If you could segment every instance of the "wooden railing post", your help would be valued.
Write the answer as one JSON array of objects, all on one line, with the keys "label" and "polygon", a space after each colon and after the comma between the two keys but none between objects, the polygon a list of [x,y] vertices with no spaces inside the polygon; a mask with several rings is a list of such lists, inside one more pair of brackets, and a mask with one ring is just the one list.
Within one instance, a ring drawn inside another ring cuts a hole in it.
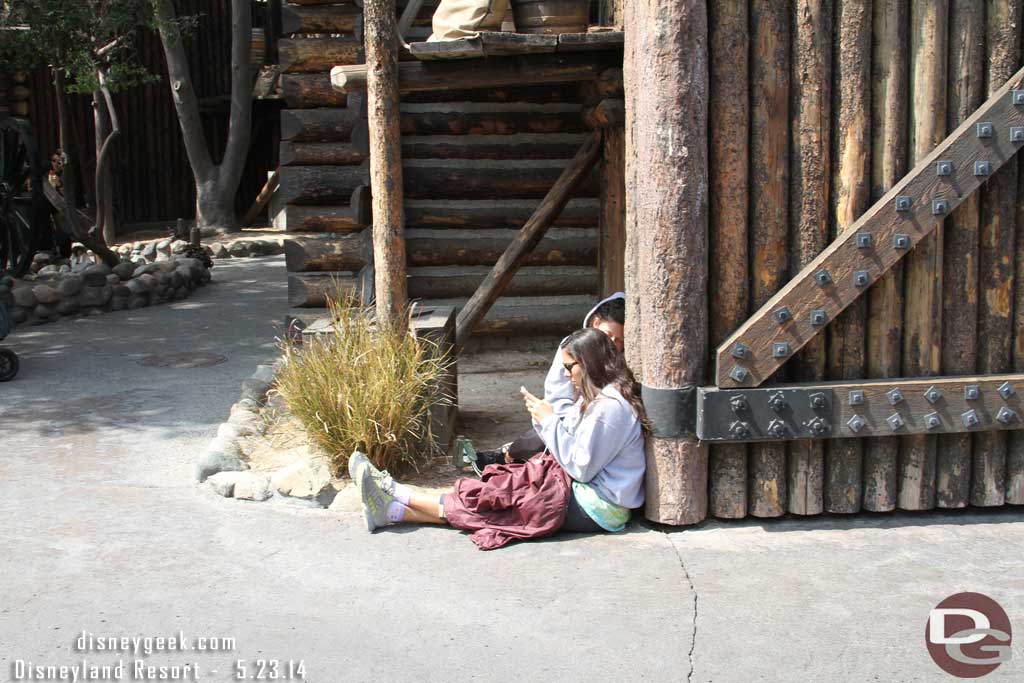
[{"label": "wooden railing post", "polygon": [[370,185],[372,197],[373,247],[375,274],[375,297],[378,324],[402,332],[409,324],[405,314],[407,295],[403,200],[403,176],[399,119],[398,58],[398,38],[394,0],[367,0],[364,4],[364,47],[366,59],[370,170]]},{"label": "wooden railing post", "polygon": [[[643,385],[655,389],[677,389],[704,382],[707,365],[707,241],[708,217],[707,126],[708,72],[707,13],[705,0],[635,0],[627,4],[625,61],[626,109],[627,214],[636,237],[627,239],[626,268],[636,267],[635,277],[627,278],[639,291],[639,320],[632,316],[627,327],[627,346],[641,346]],[[698,523],[707,515],[707,447],[691,435],[676,436],[652,436],[647,440],[646,517],[654,522],[678,525]]]}]

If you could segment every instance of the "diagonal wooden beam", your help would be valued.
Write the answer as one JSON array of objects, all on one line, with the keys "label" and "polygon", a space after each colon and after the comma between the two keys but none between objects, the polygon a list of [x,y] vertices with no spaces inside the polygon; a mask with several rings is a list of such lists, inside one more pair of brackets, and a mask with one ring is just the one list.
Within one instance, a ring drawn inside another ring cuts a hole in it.
[{"label": "diagonal wooden beam", "polygon": [[1024,102],[1017,92],[1024,83],[1023,68],[875,204],[718,347],[716,353],[716,384],[721,387],[754,387],[762,383],[898,261],[923,237],[942,224],[943,219],[1024,146]]}]

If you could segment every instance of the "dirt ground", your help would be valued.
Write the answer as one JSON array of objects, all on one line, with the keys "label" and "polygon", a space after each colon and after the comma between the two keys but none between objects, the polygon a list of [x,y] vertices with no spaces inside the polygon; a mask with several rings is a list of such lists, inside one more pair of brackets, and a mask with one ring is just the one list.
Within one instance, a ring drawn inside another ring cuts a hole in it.
[{"label": "dirt ground", "polygon": [[[203,237],[201,242],[205,245],[212,245],[218,243],[228,245],[239,239],[268,239],[286,236],[284,229],[271,226],[254,226],[246,228],[239,232],[217,237]],[[133,228],[128,232],[118,235],[114,247],[139,241],[148,241],[168,238],[174,225],[170,222],[164,226],[149,225]]]}]

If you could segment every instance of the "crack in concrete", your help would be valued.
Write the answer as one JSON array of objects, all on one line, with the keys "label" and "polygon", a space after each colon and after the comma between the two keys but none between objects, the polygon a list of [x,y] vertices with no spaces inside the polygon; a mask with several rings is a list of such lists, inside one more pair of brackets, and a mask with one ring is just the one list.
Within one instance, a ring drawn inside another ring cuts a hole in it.
[{"label": "crack in concrete", "polygon": [[691,630],[691,639],[690,648],[688,653],[689,667],[689,671],[687,677],[687,682],[691,681],[694,671],[694,655],[697,633],[698,601],[698,596],[691,578],[680,551],[668,532],[663,532],[667,540],[674,551],[686,578],[691,592],[693,596],[693,618]]}]

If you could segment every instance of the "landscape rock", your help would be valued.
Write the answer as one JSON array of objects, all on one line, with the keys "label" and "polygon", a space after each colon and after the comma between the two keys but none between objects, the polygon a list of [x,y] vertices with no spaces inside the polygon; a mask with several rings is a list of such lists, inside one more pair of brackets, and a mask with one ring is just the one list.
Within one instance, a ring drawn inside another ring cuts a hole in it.
[{"label": "landscape rock", "polygon": [[39,269],[37,273],[40,277],[50,277],[58,275],[60,272],[60,267],[56,265],[47,265]]},{"label": "landscape rock", "polygon": [[261,380],[251,379],[246,379],[242,384],[241,398],[255,401],[259,403],[263,403],[270,388],[270,384]]},{"label": "landscape rock", "polygon": [[273,496],[270,477],[266,474],[253,472],[243,472],[235,481],[233,493],[233,498],[257,501],[264,501]]},{"label": "landscape rock", "polygon": [[58,290],[48,285],[37,285],[32,288],[32,292],[38,304],[52,305],[57,303],[60,301],[61,297]]},{"label": "landscape rock", "polygon": [[141,249],[140,254],[144,258],[148,261],[152,261],[156,259],[157,255],[157,246],[155,242],[151,242]]},{"label": "landscape rock", "polygon": [[69,315],[77,311],[80,307],[80,300],[76,297],[68,297],[62,299],[55,307],[56,312],[62,315]]},{"label": "landscape rock", "polygon": [[273,365],[258,365],[256,370],[251,377],[251,379],[270,384],[274,381],[275,375],[275,370]]},{"label": "landscape rock", "polygon": [[231,243],[228,249],[229,252],[232,257],[244,257],[249,255],[250,251],[249,241],[243,240],[238,240]]},{"label": "landscape rock", "polygon": [[22,287],[13,290],[13,297],[16,305],[26,308],[34,308],[38,303],[31,287]]},{"label": "landscape rock", "polygon": [[68,275],[61,279],[57,286],[57,290],[62,298],[73,297],[81,291],[84,283],[84,278],[79,275]]},{"label": "landscape rock", "polygon": [[119,279],[125,281],[131,279],[137,266],[129,261],[126,261],[119,264],[113,268],[113,273],[117,275]]},{"label": "landscape rock", "polygon": [[84,274],[84,284],[88,287],[100,287],[107,284],[107,275],[111,274],[111,269],[104,264],[92,264],[85,269]]},{"label": "landscape rock", "polygon": [[315,501],[326,507],[332,502],[336,492],[331,483],[331,475],[328,465],[322,461],[302,460],[280,469],[271,476],[271,481],[275,489],[283,495]]},{"label": "landscape rock", "polygon": [[45,321],[54,318],[59,317],[55,309],[43,304],[38,304],[33,310],[33,315],[37,318]]},{"label": "landscape rock", "polygon": [[215,493],[224,497],[232,497],[237,480],[244,474],[240,471],[223,471],[212,475],[207,480],[207,482]]},{"label": "landscape rock", "polygon": [[83,288],[80,297],[80,302],[82,307],[93,306],[102,306],[106,304],[112,296],[113,287],[105,282],[102,286],[87,286]]},{"label": "landscape rock", "polygon": [[10,319],[13,324],[20,324],[26,322],[29,317],[28,309],[18,306],[9,309],[9,313]]},{"label": "landscape rock", "polygon": [[174,254],[181,254],[185,252],[190,244],[184,240],[179,239],[173,241],[171,245],[171,252]]},{"label": "landscape rock", "polygon": [[215,259],[230,258],[230,253],[227,247],[223,243],[219,243],[210,247],[211,251],[210,257]]},{"label": "landscape rock", "polygon": [[106,276],[106,282],[112,286],[118,285],[121,282],[120,277],[113,273],[111,273]]},{"label": "landscape rock", "polygon": [[196,477],[198,481],[203,482],[211,475],[224,471],[241,471],[246,470],[250,467],[241,459],[242,452],[236,441],[220,437],[213,439],[207,448],[198,459],[196,465]]}]

